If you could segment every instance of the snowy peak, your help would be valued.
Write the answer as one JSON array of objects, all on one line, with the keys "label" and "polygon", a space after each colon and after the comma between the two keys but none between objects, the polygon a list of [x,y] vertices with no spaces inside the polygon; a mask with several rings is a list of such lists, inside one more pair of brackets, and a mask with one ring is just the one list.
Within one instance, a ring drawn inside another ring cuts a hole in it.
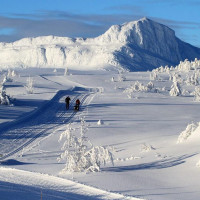
[{"label": "snowy peak", "polygon": [[[143,46],[147,40],[151,39],[154,40],[156,38],[162,41],[164,36],[162,33],[165,33],[169,35],[169,37],[175,37],[175,35],[174,31],[167,27],[161,24],[154,22],[151,20],[147,18],[143,18],[137,21],[134,21],[122,24],[123,25],[114,25],[109,28],[104,34],[97,38],[99,39],[103,42],[112,42],[129,43],[133,43],[139,46]],[[159,38],[156,37],[159,36]],[[160,35],[158,34],[161,33]]]},{"label": "snowy peak", "polygon": [[115,57],[118,63],[124,66],[130,70],[146,70],[155,68],[155,66],[168,65],[176,65],[181,61],[187,59],[192,60],[196,58],[200,58],[200,49],[192,46],[182,41],[175,36],[175,31],[164,25],[156,22],[147,18],[141,18],[143,19],[122,24],[123,25],[115,25],[110,28],[105,34],[101,35],[98,39],[103,43],[120,43],[122,46],[121,50],[115,52]]},{"label": "snowy peak", "polygon": [[137,21],[128,22],[120,25],[113,25],[103,34],[95,38],[90,38],[86,39],[80,38],[74,38],[50,36],[46,36],[34,38],[25,38],[13,43],[0,43],[0,67],[17,67],[21,66],[32,67],[66,67],[76,69],[94,69],[111,66],[127,68],[131,71],[140,70],[138,71],[151,69],[165,65],[176,65],[182,60],[188,59],[193,60],[196,58],[200,58],[200,49],[192,46],[182,41],[175,36],[175,32],[166,26],[153,21],[147,18],[143,18]]},{"label": "snowy peak", "polygon": [[178,44],[176,41],[175,32],[171,29],[164,25],[155,22],[147,18],[143,18],[140,20],[131,22],[122,24],[123,25],[116,25],[111,27],[105,34],[100,37],[102,37],[102,41],[108,43],[122,43],[126,45],[133,45],[136,49],[136,47],[140,49],[140,50],[144,50],[149,52],[155,54],[160,57],[165,57],[165,59],[169,60],[173,59],[175,62],[182,58],[179,54],[178,48]]}]

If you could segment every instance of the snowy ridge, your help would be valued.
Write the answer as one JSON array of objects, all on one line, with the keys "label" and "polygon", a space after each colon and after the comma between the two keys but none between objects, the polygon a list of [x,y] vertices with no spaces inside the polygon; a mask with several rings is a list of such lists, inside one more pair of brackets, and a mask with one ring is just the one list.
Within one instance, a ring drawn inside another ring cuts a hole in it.
[{"label": "snowy ridge", "polygon": [[33,38],[25,38],[12,43],[0,43],[0,67],[17,67],[21,66],[36,67],[59,67],[64,68],[68,67],[74,69],[94,69],[111,66],[122,67],[132,71],[137,70],[145,70],[150,69],[164,65],[173,65],[177,64],[182,60],[189,59],[200,58],[200,49],[183,42],[176,37],[174,31],[166,26],[155,22],[146,18],[144,18],[137,21],[111,26],[109,30],[99,37],[86,39],[80,38],[75,38],[48,36]]},{"label": "snowy ridge", "polygon": [[[120,194],[108,192],[95,188],[81,184],[65,179],[45,174],[31,172],[20,170],[9,168],[0,167],[0,181],[13,183],[17,185],[14,187],[20,187],[21,184],[21,189],[21,190],[25,190],[24,188],[28,186],[31,186],[40,190],[45,190],[46,188],[50,194],[52,189],[54,191],[60,192],[60,196],[62,191],[65,195],[65,199],[67,197],[66,196],[71,199],[108,199],[106,200],[112,199],[112,200],[116,199],[120,200],[121,199],[126,200],[124,199],[131,200],[140,200],[142,199],[131,197],[126,197]],[[34,190],[30,190],[32,191],[28,191],[30,196],[30,198],[35,196],[34,195]],[[46,192],[48,194],[43,194],[44,197],[50,195]],[[12,179],[14,175],[15,179]],[[58,195],[57,197],[59,199],[60,199]],[[9,194],[9,189],[8,192]]]}]

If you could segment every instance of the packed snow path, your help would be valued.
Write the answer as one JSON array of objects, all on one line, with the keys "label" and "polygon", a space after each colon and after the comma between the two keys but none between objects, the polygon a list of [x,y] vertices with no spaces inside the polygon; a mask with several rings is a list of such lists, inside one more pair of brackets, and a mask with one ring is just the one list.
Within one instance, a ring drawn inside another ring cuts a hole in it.
[{"label": "packed snow path", "polygon": [[[1,127],[0,140],[0,156],[1,154],[0,160],[4,160],[22,150],[36,140],[40,140],[44,137],[50,134],[57,128],[63,124],[67,123],[75,116],[77,112],[73,111],[73,106],[77,98],[80,98],[82,110],[84,108],[83,104],[89,95],[93,93],[83,89],[84,88],[74,88],[74,91],[68,91],[62,90],[58,91],[56,95],[47,103],[37,110],[33,112],[28,116],[22,119],[17,120],[9,123],[5,126]],[[66,112],[65,103],[65,99],[66,95],[71,95],[70,109]]]}]

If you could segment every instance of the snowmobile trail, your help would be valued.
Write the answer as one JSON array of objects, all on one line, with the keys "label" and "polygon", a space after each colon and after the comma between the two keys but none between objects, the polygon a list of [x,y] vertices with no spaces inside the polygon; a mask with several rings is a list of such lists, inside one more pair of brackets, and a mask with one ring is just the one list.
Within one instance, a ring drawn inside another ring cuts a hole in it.
[{"label": "snowmobile trail", "polygon": [[[38,141],[52,133],[55,129],[62,125],[70,122],[77,113],[73,110],[73,106],[77,98],[79,98],[81,102],[81,110],[83,110],[86,99],[91,95],[94,94],[93,90],[91,91],[81,88],[76,87],[71,91],[61,90],[57,92],[57,94],[47,103],[40,108],[24,118],[9,123],[5,126],[1,128],[0,137],[0,156],[1,154],[0,160],[4,160],[11,156],[12,156],[22,150],[26,147],[31,144],[36,140]],[[66,112],[64,100],[66,95],[70,95],[71,98],[70,107]]]}]

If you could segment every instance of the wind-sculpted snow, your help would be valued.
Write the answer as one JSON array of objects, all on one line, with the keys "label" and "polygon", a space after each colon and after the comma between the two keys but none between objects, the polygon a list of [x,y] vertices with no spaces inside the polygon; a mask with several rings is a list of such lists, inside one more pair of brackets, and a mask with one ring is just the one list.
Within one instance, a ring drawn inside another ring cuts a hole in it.
[{"label": "wind-sculpted snow", "polygon": [[[99,189],[74,182],[73,181],[45,174],[31,172],[9,168],[5,168],[1,167],[0,169],[1,175],[0,174],[1,194],[1,198],[6,199],[13,199],[14,194],[16,199],[24,199],[28,198],[29,200],[38,199],[42,198],[47,199],[55,200],[60,199],[81,199],[101,200],[105,199],[110,200],[142,200],[141,198],[127,197],[123,195],[116,193],[109,192]],[[15,176],[15,179],[12,177]]]},{"label": "wind-sculpted snow", "polygon": [[140,20],[113,26],[103,34],[95,38],[90,38],[86,39],[80,38],[75,38],[48,36],[33,38],[25,38],[12,43],[0,43],[0,67],[42,67],[56,67],[78,69],[86,70],[112,66],[125,68],[131,71],[152,69],[164,65],[174,65],[185,59],[193,60],[195,58],[200,58],[200,49],[183,42],[176,37],[174,31],[166,26],[155,22],[146,18]]}]

